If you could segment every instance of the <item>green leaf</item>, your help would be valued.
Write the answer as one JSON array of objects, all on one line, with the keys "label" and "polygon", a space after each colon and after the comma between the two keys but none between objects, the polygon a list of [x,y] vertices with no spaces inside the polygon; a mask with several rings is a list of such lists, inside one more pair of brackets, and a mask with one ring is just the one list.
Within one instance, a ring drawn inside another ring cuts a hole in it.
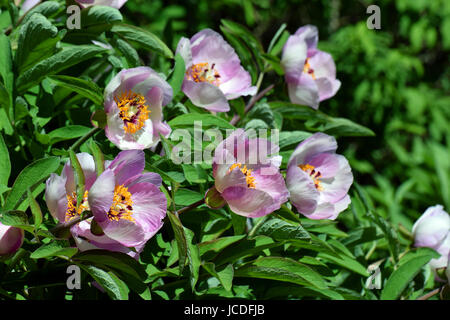
[{"label": "green leaf", "polygon": [[188,253],[188,245],[185,233],[184,228],[179,218],[171,212],[167,210],[167,215],[171,224],[175,237],[177,243],[179,258],[179,271],[181,275],[184,268]]},{"label": "green leaf", "polygon": [[267,51],[272,54],[274,54],[271,52],[274,47],[279,39],[282,35],[287,26],[287,24],[283,23],[277,31],[272,39],[270,43]]},{"label": "green leaf", "polygon": [[113,300],[127,300],[128,296],[129,290],[126,284],[121,280],[111,271],[106,271],[100,268],[90,265],[87,266],[83,265],[79,266],[90,275],[107,293]]},{"label": "green leaf", "polygon": [[246,235],[238,235],[236,236],[230,236],[218,238],[210,241],[203,242],[198,244],[200,255],[201,256],[202,256],[207,253],[211,252],[218,253],[230,245],[246,237]]},{"label": "green leaf", "polygon": [[56,43],[61,39],[58,36],[58,30],[46,17],[36,12],[30,20],[21,27],[18,42],[18,49],[15,58],[19,73],[27,70],[38,62],[51,56],[56,51]]},{"label": "green leaf", "polygon": [[29,204],[34,218],[34,225],[35,229],[38,229],[40,226],[42,222],[43,218],[42,212],[40,207],[36,200],[34,198],[29,188],[27,191],[27,192]]},{"label": "green leaf", "polygon": [[232,265],[230,264],[227,265],[220,270],[216,270],[214,263],[210,262],[207,262],[202,265],[206,271],[219,280],[222,285],[227,291],[231,291],[233,278],[234,276],[234,269]]},{"label": "green leaf", "polygon": [[246,277],[267,279],[293,283],[305,286],[312,286],[321,289],[326,289],[327,287],[325,280],[323,279],[321,275],[308,266],[298,262],[289,258],[273,257],[264,257],[253,261],[236,270],[235,273],[235,277]]},{"label": "green leaf", "polygon": [[356,259],[349,257],[345,255],[340,255],[339,257],[326,253],[323,252],[319,253],[318,257],[325,259],[334,263],[349,270],[353,271],[365,277],[368,277],[369,275],[365,267],[359,263]]},{"label": "green leaf", "polygon": [[107,251],[103,250],[99,250],[95,249],[82,252],[72,257],[72,261],[84,262],[82,263],[88,262],[91,264],[101,267],[106,267],[128,275],[142,281],[146,279],[147,275],[142,265],[137,261],[128,255],[124,253]]},{"label": "green leaf", "polygon": [[157,36],[150,32],[141,28],[130,25],[124,24],[116,24],[112,27],[111,32],[115,33],[126,40],[135,42],[145,49],[156,53],[166,57],[172,59],[174,56],[172,52],[163,41],[160,40]]},{"label": "green leaf", "polygon": [[[13,67],[12,54],[10,42],[8,37],[3,34],[0,34],[0,75],[3,80],[4,88],[5,89],[2,95],[9,100],[0,102],[0,105],[3,105],[5,109],[4,110],[7,116],[10,121],[13,116],[12,100],[13,94],[14,78]],[[11,133],[8,132],[8,134],[12,134],[12,128],[10,128]],[[7,125],[11,126],[8,120]]]},{"label": "green leaf", "polygon": [[72,66],[94,57],[98,54],[105,52],[107,49],[92,45],[79,45],[77,46],[68,46],[54,55],[46,59],[41,61],[28,70],[21,74],[17,80],[17,85],[19,93],[22,93],[31,87],[41,82],[44,77],[55,74]]},{"label": "green leaf", "polygon": [[424,251],[420,254],[416,254],[413,260],[409,257],[406,257],[408,261],[400,265],[397,270],[392,273],[386,282],[381,293],[380,300],[394,300],[398,298],[406,287],[410,281],[412,281],[422,268],[424,266],[432,259],[437,257],[437,253],[430,253],[430,251]]},{"label": "green leaf", "polygon": [[103,172],[105,168],[104,167],[104,156],[100,148],[94,140],[91,140],[89,147],[93,156],[96,168],[96,172],[97,176],[100,176]]},{"label": "green leaf", "polygon": [[90,99],[93,103],[99,106],[103,106],[103,93],[101,89],[91,80],[87,80],[68,76],[58,75],[50,76],[48,78],[55,83],[60,86],[66,88],[75,92],[86,98]]},{"label": "green leaf", "polygon": [[176,191],[175,196],[175,204],[178,205],[188,206],[200,200],[204,197],[203,195],[195,191],[189,189],[181,188]]},{"label": "green leaf", "polygon": [[169,84],[172,86],[173,90],[173,96],[176,97],[179,92],[180,92],[184,78],[185,74],[185,70],[186,68],[184,60],[180,54],[176,54],[175,58],[175,62],[174,69],[171,76],[169,80]]},{"label": "green leaf", "polygon": [[278,241],[287,240],[301,240],[310,239],[309,233],[299,224],[297,226],[279,219],[274,218],[269,220],[264,223],[257,229],[256,234],[268,236]]},{"label": "green leaf", "polygon": [[184,114],[177,117],[169,121],[168,123],[172,128],[177,127],[191,127],[194,125],[194,121],[201,121],[202,126],[203,128],[208,127],[212,127],[212,126],[220,128],[229,129],[234,129],[235,127],[225,120],[211,114],[201,114],[187,113],[189,114]]},{"label": "green leaf", "polygon": [[118,38],[114,40],[114,48],[115,48],[121,52],[127,61],[129,66],[131,68],[140,66],[141,64],[139,56],[136,50],[126,41],[122,39]]},{"label": "green leaf", "polygon": [[30,20],[34,13],[39,13],[48,18],[51,17],[60,10],[61,6],[57,1],[46,1],[41,3],[35,7],[26,12],[26,15],[22,22],[24,24],[28,22]]},{"label": "green leaf", "polygon": [[122,15],[118,9],[112,7],[100,5],[95,5],[82,10],[81,13],[81,29],[97,25],[112,25],[112,24],[123,20]]},{"label": "green leaf", "polygon": [[0,185],[7,186],[11,171],[11,165],[8,148],[7,147],[5,143],[2,135],[0,133]]},{"label": "green leaf", "polygon": [[47,134],[47,135],[49,139],[49,144],[51,145],[61,141],[64,141],[73,139],[81,137],[88,133],[88,132],[92,129],[87,127],[78,125],[68,125],[70,126],[65,126],[54,130]]},{"label": "green leaf", "polygon": [[38,259],[51,257],[56,256],[65,256],[70,257],[74,255],[74,254],[78,252],[78,248],[69,247],[67,241],[53,241],[48,244],[44,244],[33,252],[29,257],[33,259]]},{"label": "green leaf", "polygon": [[281,131],[279,134],[279,144],[280,150],[284,148],[291,147],[295,148],[298,144],[312,135],[311,133],[303,131]]},{"label": "green leaf", "polygon": [[74,174],[74,180],[76,185],[77,203],[77,209],[82,204],[84,196],[85,190],[85,176],[82,168],[77,156],[76,156],[75,152],[71,149],[69,149],[69,154],[71,167],[73,168]]},{"label": "green leaf", "polygon": [[13,185],[12,189],[7,198],[5,203],[4,210],[14,210],[23,202],[26,197],[26,193],[28,188],[33,190],[46,179],[51,173],[56,171],[59,166],[59,161],[60,161],[58,157],[50,157],[35,161],[23,169],[16,179]]},{"label": "green leaf", "polygon": [[191,288],[194,290],[199,277],[199,269],[201,264],[199,250],[197,245],[193,243],[194,233],[190,230],[186,228],[184,228],[184,232],[186,236],[186,240],[188,244],[188,251],[187,251],[190,273],[190,278]]},{"label": "green leaf", "polygon": [[309,107],[285,102],[276,101],[274,102],[268,102],[271,108],[281,113],[286,118],[290,119],[303,120],[308,121],[304,124],[311,130],[320,131],[331,135],[344,136],[375,136],[374,132],[368,128],[355,123],[348,119],[342,118],[333,118],[318,110]]}]

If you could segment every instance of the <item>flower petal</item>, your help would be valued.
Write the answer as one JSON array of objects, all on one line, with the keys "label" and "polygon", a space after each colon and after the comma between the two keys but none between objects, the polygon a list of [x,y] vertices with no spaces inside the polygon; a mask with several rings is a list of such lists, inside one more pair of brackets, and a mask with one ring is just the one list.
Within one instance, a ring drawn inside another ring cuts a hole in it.
[{"label": "flower petal", "polygon": [[117,185],[122,185],[130,178],[142,173],[144,169],[145,165],[145,155],[143,151],[139,150],[127,150],[119,153],[109,166],[108,168],[114,171],[115,176]]},{"label": "flower petal", "polygon": [[106,169],[98,178],[91,188],[88,194],[88,202],[91,210],[94,216],[96,221],[100,224],[105,221],[109,220],[107,214],[110,209],[113,202],[114,193],[115,185],[116,185],[114,172],[110,169]]},{"label": "flower petal", "polygon": [[290,200],[292,204],[296,207],[298,211],[304,215],[308,215],[313,213],[316,209],[318,204],[320,194],[316,188],[314,183],[310,176],[305,172],[295,165],[288,166],[286,177],[286,184],[290,194]]},{"label": "flower petal", "polygon": [[57,221],[61,222],[65,222],[65,216],[67,209],[67,201],[65,185],[67,180],[63,178],[54,173],[52,173],[46,183],[45,197],[46,203],[50,213]]},{"label": "flower petal", "polygon": [[320,153],[334,153],[337,148],[337,143],[334,137],[326,134],[320,133],[316,133],[302,142],[301,142],[294,151],[291,156],[289,160],[289,165],[294,162],[296,165],[303,164],[308,164],[307,160],[311,159],[316,155]]},{"label": "flower petal", "polygon": [[226,112],[230,110],[228,102],[225,96],[220,89],[216,86],[207,82],[199,82],[199,83],[189,80],[185,79],[183,83],[182,90],[191,101],[195,105],[206,109],[210,111],[219,112]]},{"label": "flower petal", "polygon": [[266,215],[278,209],[280,204],[274,202],[273,198],[267,193],[260,190],[239,186],[234,186],[226,189],[222,192],[222,196],[226,201],[232,211],[237,214],[247,217],[251,217],[254,218]]}]

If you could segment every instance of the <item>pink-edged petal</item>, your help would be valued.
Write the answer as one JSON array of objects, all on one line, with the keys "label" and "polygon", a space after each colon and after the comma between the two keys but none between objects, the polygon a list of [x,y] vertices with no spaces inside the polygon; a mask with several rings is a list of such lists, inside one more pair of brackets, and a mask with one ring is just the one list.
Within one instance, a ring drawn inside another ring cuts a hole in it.
[{"label": "pink-edged petal", "polygon": [[145,155],[143,151],[139,150],[127,150],[119,153],[116,157],[111,163],[108,168],[114,171],[115,176],[117,185],[122,185],[130,178],[142,173],[144,169],[145,165]]},{"label": "pink-edged petal", "polygon": [[315,167],[315,171],[319,171],[321,175],[321,179],[333,178],[337,174],[340,167],[340,162],[339,157],[342,156],[331,153],[320,153],[306,159],[306,163],[311,165]]},{"label": "pink-edged petal", "polygon": [[440,246],[440,245],[450,232],[450,217],[448,213],[444,211],[442,205],[437,205],[428,208],[422,215],[414,224],[412,230],[414,237],[416,247],[429,247],[435,249]]},{"label": "pink-edged petal", "polygon": [[295,35],[301,37],[306,43],[308,47],[308,49],[317,47],[318,39],[318,30],[316,26],[312,25],[306,25],[301,27],[296,31]]},{"label": "pink-edged petal", "polygon": [[233,212],[242,216],[255,218],[266,215],[278,209],[280,204],[274,202],[273,198],[267,193],[263,191],[251,188],[236,186],[238,187],[230,187],[224,190],[221,194]]},{"label": "pink-edged petal", "polygon": [[23,242],[24,236],[24,232],[22,229],[4,225],[0,223],[0,256],[13,253],[18,250],[21,246]]},{"label": "pink-edged petal", "polygon": [[234,49],[226,42],[220,34],[210,29],[203,29],[191,38],[191,48],[193,64],[208,62],[211,66],[214,63],[221,77],[221,81],[226,82],[237,74],[240,69],[240,60]]},{"label": "pink-edged petal", "polygon": [[65,216],[67,209],[67,201],[65,185],[67,180],[63,178],[54,173],[52,173],[46,183],[45,200],[50,213],[57,221],[61,222],[65,222]]},{"label": "pink-edged petal", "polygon": [[273,168],[273,174],[265,174],[268,168],[261,168],[251,172],[251,175],[254,179],[255,188],[263,191],[269,194],[273,198],[275,203],[278,203],[281,207],[281,204],[286,202],[289,196],[289,192],[286,187],[285,181],[283,177],[277,168]]},{"label": "pink-edged petal", "polygon": [[132,194],[133,206],[133,217],[140,226],[145,231],[145,241],[151,238],[163,225],[163,220],[166,216],[167,204],[167,200],[164,194],[154,184],[144,182],[131,185],[128,190]]},{"label": "pink-edged petal", "polygon": [[241,66],[240,69],[236,75],[228,81],[221,83],[219,87],[222,91],[228,100],[232,100],[241,96],[250,95],[252,96],[256,94],[257,90],[256,86],[251,86],[251,82],[252,80],[250,74]]},{"label": "pink-edged petal", "polygon": [[182,90],[191,101],[195,105],[206,109],[210,111],[219,112],[226,112],[230,110],[228,102],[225,96],[220,89],[216,86],[207,82],[199,82],[199,83],[189,80],[185,79],[183,83]]},{"label": "pink-edged petal", "polygon": [[288,91],[289,97],[291,102],[295,104],[310,106],[314,109],[318,109],[319,103],[319,93],[316,81],[309,75],[305,74],[301,74],[300,76],[293,80],[287,80],[288,86]]},{"label": "pink-edged petal", "polygon": [[177,45],[176,54],[180,54],[183,59],[184,60],[186,69],[193,64],[192,63],[192,56],[190,40],[184,37],[182,37]]},{"label": "pink-edged petal", "polygon": [[219,192],[223,192],[227,188],[233,186],[247,186],[246,179],[245,175],[242,172],[237,166],[231,172],[230,169],[231,165],[226,164],[222,164],[217,167],[215,179],[215,187]]},{"label": "pink-edged petal", "polygon": [[127,247],[133,247],[139,245],[146,242],[146,234],[144,229],[138,224],[134,221],[130,221],[125,219],[119,219],[118,221],[107,219],[98,223],[102,229],[107,236],[112,239]]},{"label": "pink-edged petal", "polygon": [[141,183],[149,183],[153,184],[158,187],[162,185],[162,179],[160,175],[156,173],[152,172],[145,172],[145,173],[129,178],[124,184],[124,186],[128,188],[136,184]]},{"label": "pink-edged petal", "polygon": [[302,36],[297,35],[293,35],[288,38],[286,43],[283,48],[281,63],[285,71],[286,75],[290,78],[296,78],[300,76],[303,71],[303,67],[307,56],[307,45]]},{"label": "pink-edged petal", "polygon": [[334,203],[342,199],[347,193],[349,189],[353,182],[353,176],[350,165],[345,157],[341,155],[335,155],[339,162],[339,167],[335,176],[327,178],[320,178],[321,185],[323,189],[321,192],[321,197],[325,200]]},{"label": "pink-edged petal", "polygon": [[308,61],[311,67],[314,71],[314,76],[315,74],[316,79],[323,78],[327,78],[336,79],[336,67],[334,61],[332,57],[329,53],[317,50],[313,56]]},{"label": "pink-edged petal", "polygon": [[320,153],[334,153],[337,148],[337,143],[334,137],[326,134],[320,133],[315,133],[315,134],[301,142],[294,151],[291,156],[289,160],[289,166],[293,163],[297,165],[302,164],[308,164],[307,159],[310,159],[316,155]]},{"label": "pink-edged petal", "polygon": [[88,194],[88,202],[95,219],[99,224],[109,219],[107,214],[110,209],[113,202],[114,192],[115,187],[116,183],[114,172],[110,169],[106,169],[98,178],[91,188]]},{"label": "pink-edged petal", "polygon": [[296,207],[299,212],[305,215],[312,214],[316,210],[318,203],[320,195],[319,191],[317,190],[313,181],[309,175],[305,172],[295,165],[288,166],[286,177],[286,184],[290,194],[290,200],[292,204]]}]

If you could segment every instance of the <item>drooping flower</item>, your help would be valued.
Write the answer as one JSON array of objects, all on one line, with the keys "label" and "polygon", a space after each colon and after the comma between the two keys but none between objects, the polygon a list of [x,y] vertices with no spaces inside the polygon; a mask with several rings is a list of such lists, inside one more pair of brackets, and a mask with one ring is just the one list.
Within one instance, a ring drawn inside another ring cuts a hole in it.
[{"label": "drooping flower", "polygon": [[347,193],[353,181],[353,176],[348,162],[344,156],[336,154],[337,143],[334,137],[321,133],[316,133],[299,144],[289,159],[286,180],[287,187],[290,193],[290,201],[297,209],[301,213],[311,219],[335,219],[339,213],[346,209],[350,202],[350,198]]},{"label": "drooping flower", "polygon": [[417,247],[428,247],[433,249],[440,253],[441,257],[437,259],[432,259],[429,263],[433,271],[439,268],[447,267],[448,257],[450,253],[450,215],[444,210],[442,205],[437,205],[428,208],[414,224],[412,230],[414,238],[414,245]]},{"label": "drooping flower", "polygon": [[135,68],[123,70],[114,77],[107,86],[105,90],[105,110],[107,117],[107,124],[105,128],[105,133],[109,140],[115,144],[120,150],[140,150],[152,147],[160,140],[159,133],[166,137],[170,134],[171,130],[167,123],[163,122],[162,107],[171,101],[173,93],[171,86],[163,79],[155,71],[148,67],[138,67]]},{"label": "drooping flower", "polygon": [[256,92],[256,87],[251,85],[251,76],[241,65],[240,60],[235,51],[223,38],[219,33],[209,29],[204,29],[193,36],[190,40],[183,37],[178,44],[177,51],[183,57],[186,67],[186,72],[182,88],[183,92],[187,95],[193,104],[214,112],[225,112],[230,110],[228,101],[246,95],[254,95]]},{"label": "drooping flower", "polygon": [[0,256],[5,255],[11,254],[17,251],[22,245],[24,238],[24,232],[22,229],[14,227],[4,225],[0,222]]},{"label": "drooping flower", "polygon": [[140,247],[148,240],[162,227],[167,207],[167,201],[164,194],[158,189],[162,179],[155,173],[142,173],[145,165],[145,159],[143,151],[137,150],[121,151],[116,158],[109,164],[105,170],[97,179],[89,191],[88,198],[88,203],[96,221],[107,237],[127,247]]},{"label": "drooping flower", "polygon": [[310,106],[317,110],[319,106],[319,102],[330,98],[335,95],[340,87],[341,83],[336,77],[336,68],[332,56],[328,53],[321,51],[317,49],[318,37],[318,31],[316,27],[311,25],[306,25],[298,29],[295,34],[289,37],[283,49],[282,58],[281,62],[285,71],[285,79],[288,85],[289,96],[292,103]]},{"label": "drooping flower", "polygon": [[215,151],[213,162],[213,175],[215,179],[215,187],[234,213],[247,217],[260,217],[271,213],[279,209],[282,204],[288,200],[288,192],[283,177],[279,171],[279,167],[281,163],[281,156],[272,156],[279,151],[279,147],[265,139],[257,138],[249,138],[243,129],[237,129],[226,139],[219,144]]},{"label": "drooping flower", "polygon": [[128,1],[126,0],[75,0],[82,8],[91,7],[89,6],[99,5],[112,7],[118,9],[119,9]]}]

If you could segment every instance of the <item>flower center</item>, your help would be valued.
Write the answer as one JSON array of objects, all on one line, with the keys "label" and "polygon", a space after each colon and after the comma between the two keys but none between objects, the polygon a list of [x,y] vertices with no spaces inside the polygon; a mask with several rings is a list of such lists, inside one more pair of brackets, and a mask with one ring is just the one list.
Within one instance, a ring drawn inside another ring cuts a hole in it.
[{"label": "flower center", "polygon": [[299,167],[302,170],[308,173],[313,180],[316,188],[317,190],[322,191],[323,189],[323,187],[321,185],[319,178],[321,177],[321,173],[318,171],[316,171],[314,166],[307,164],[300,164]]},{"label": "flower center", "polygon": [[314,79],[312,80],[316,80],[315,73],[314,75],[314,70],[312,69],[310,64],[309,63],[309,59],[311,58],[306,58],[304,65],[303,72],[307,74],[312,75],[310,76]]},{"label": "flower center", "polygon": [[66,195],[68,203],[68,206],[65,217],[65,222],[67,222],[76,217],[80,215],[85,211],[90,209],[88,202],[88,191],[85,191],[82,202],[77,209],[77,194],[73,191],[71,195]]},{"label": "flower center", "polygon": [[146,120],[149,119],[149,114],[148,105],[146,105],[146,99],[140,94],[135,93],[132,91],[127,91],[129,92],[123,93],[119,96],[113,97],[119,109],[119,117],[123,120],[124,124],[124,129],[125,133],[135,133],[143,127]]},{"label": "flower center", "polygon": [[239,168],[242,173],[246,176],[246,182],[248,187],[251,188],[255,188],[255,178],[251,175],[252,171],[251,169],[247,169],[246,165],[243,166],[243,168],[241,163],[236,163],[232,165],[231,165],[229,169],[229,173],[230,172],[237,167]]},{"label": "flower center", "polygon": [[215,62],[210,67],[208,63],[197,63],[199,64],[192,65],[186,72],[187,79],[197,82],[207,82],[219,86],[220,82],[220,75],[215,68]]},{"label": "flower center", "polygon": [[114,193],[113,202],[110,209],[107,214],[109,219],[112,221],[118,221],[121,219],[130,220],[128,221],[136,222],[132,216],[133,212],[133,202],[131,198],[131,193],[127,190],[129,189],[123,186],[124,185],[120,185],[115,187]]}]

